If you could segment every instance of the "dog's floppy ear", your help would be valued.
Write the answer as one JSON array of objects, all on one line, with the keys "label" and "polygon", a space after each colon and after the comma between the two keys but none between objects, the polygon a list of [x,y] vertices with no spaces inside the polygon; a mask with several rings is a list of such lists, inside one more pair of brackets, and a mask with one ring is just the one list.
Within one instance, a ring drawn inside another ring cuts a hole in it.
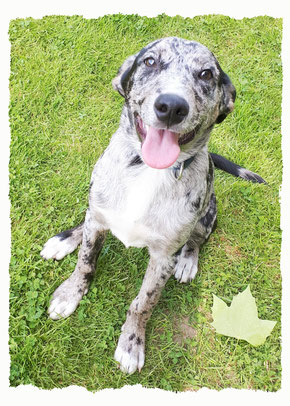
[{"label": "dog's floppy ear", "polygon": [[234,103],[236,96],[236,91],[228,75],[222,71],[220,67],[221,77],[220,81],[222,92],[219,115],[216,120],[216,123],[220,123],[226,118],[229,113],[233,111],[234,107]]},{"label": "dog's floppy ear", "polygon": [[123,97],[125,97],[126,89],[129,78],[131,76],[131,72],[134,62],[136,58],[137,54],[135,54],[128,57],[119,69],[117,75],[112,81],[112,85],[115,90],[119,92],[119,94]]}]

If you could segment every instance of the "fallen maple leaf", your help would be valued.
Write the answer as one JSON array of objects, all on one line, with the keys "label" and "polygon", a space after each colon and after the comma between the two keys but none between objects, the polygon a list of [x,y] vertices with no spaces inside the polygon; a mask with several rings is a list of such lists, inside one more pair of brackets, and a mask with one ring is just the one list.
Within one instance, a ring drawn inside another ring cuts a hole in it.
[{"label": "fallen maple leaf", "polygon": [[251,344],[255,346],[261,345],[270,334],[276,323],[276,321],[262,320],[258,318],[257,306],[256,305],[255,300],[250,291],[249,285],[243,292],[233,297],[232,304],[228,307],[226,303],[213,294],[214,302],[213,300],[212,314],[214,321],[210,324],[217,330],[215,332],[228,336],[246,340]]}]

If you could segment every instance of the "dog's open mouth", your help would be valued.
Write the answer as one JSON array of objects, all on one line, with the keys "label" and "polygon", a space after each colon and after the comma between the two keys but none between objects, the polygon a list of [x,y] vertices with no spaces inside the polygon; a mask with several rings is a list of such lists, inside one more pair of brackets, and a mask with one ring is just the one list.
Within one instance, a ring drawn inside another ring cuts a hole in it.
[{"label": "dog's open mouth", "polygon": [[161,169],[167,168],[174,164],[178,157],[180,152],[180,145],[187,143],[195,136],[195,130],[193,130],[189,133],[181,135],[181,134],[165,129],[159,129],[146,125],[138,114],[135,114],[135,123],[137,132],[142,142],[142,156],[145,163],[152,168]]}]

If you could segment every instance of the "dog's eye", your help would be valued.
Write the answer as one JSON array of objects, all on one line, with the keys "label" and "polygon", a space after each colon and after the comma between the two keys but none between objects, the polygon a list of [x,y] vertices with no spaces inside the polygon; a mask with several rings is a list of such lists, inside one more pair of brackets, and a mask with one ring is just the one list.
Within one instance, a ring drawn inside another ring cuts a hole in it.
[{"label": "dog's eye", "polygon": [[155,67],[156,65],[156,63],[154,59],[155,58],[149,57],[145,59],[144,62],[147,67]]},{"label": "dog's eye", "polygon": [[203,80],[207,81],[213,78],[213,75],[211,70],[209,69],[208,69],[201,71],[199,74],[199,78]]}]

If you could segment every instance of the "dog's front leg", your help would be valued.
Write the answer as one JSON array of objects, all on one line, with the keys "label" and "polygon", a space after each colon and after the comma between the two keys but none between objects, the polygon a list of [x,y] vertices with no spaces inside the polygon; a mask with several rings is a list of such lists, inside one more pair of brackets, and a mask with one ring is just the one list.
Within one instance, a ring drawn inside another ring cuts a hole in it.
[{"label": "dog's front leg", "polygon": [[75,310],[83,296],[87,293],[90,282],[95,272],[97,258],[102,248],[107,232],[95,221],[88,208],[86,215],[83,231],[83,235],[82,244],[79,252],[77,265],[72,275],[59,286],[54,293],[48,311],[50,317],[54,320],[67,317]]},{"label": "dog's front leg", "polygon": [[122,371],[130,374],[134,372],[138,369],[140,371],[144,364],[145,356],[145,333],[146,325],[152,313],[154,307],[158,301],[162,290],[170,276],[173,274],[175,261],[173,257],[156,257],[151,255],[148,267],[138,296],[133,300],[127,313],[126,321],[122,327],[122,331],[115,354],[115,360],[119,362]]}]

